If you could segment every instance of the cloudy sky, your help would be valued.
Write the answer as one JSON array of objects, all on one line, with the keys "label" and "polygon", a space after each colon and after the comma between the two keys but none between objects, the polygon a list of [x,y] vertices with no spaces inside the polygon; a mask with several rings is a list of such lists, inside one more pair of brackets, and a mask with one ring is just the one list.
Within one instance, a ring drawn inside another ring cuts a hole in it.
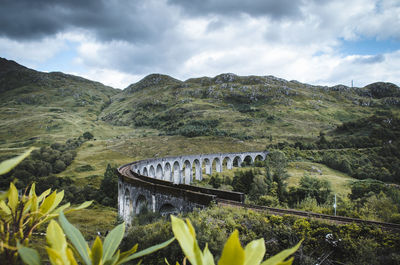
[{"label": "cloudy sky", "polygon": [[354,79],[354,86],[363,86],[374,81],[385,81],[400,84],[400,0],[195,0],[0,0],[0,56],[41,71],[59,71],[79,75],[118,88],[124,88],[151,73],[163,73],[182,80],[192,77],[211,76],[229,72],[241,75],[274,75],[282,78],[315,84],[327,85],[344,84],[349,86]]}]

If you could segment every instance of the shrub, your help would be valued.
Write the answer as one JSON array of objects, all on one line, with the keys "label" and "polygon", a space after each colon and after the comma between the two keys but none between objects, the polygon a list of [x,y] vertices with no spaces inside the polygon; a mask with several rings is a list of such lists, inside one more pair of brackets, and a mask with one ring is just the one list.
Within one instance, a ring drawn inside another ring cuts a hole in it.
[{"label": "shrub", "polygon": [[87,140],[90,140],[94,138],[94,135],[92,133],[88,132],[84,132],[83,134],[83,138]]}]

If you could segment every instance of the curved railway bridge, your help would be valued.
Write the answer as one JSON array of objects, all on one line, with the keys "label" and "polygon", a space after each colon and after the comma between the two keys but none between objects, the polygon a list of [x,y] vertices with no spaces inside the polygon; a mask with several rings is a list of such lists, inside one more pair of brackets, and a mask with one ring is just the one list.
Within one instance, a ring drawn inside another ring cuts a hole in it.
[{"label": "curved railway bridge", "polygon": [[226,169],[231,169],[235,166],[240,167],[242,162],[253,163],[257,160],[264,161],[268,152],[244,152],[238,153],[206,154],[160,158],[141,160],[124,165],[118,168],[119,175],[118,188],[118,213],[129,224],[133,217],[144,210],[166,214],[192,211],[195,208],[204,208],[214,202],[222,206],[241,207],[259,211],[266,211],[272,214],[282,215],[286,214],[309,218],[314,218],[339,223],[354,223],[380,226],[385,229],[400,231],[400,225],[388,223],[364,220],[353,218],[315,213],[290,209],[286,209],[244,204],[244,193],[192,186],[193,179],[200,181],[203,173],[211,174],[214,169],[219,173]]}]

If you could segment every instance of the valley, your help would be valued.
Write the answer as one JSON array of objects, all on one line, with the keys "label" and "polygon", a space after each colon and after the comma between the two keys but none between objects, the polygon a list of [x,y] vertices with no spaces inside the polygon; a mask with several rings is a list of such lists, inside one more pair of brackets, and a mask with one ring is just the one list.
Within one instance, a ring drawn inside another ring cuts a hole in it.
[{"label": "valley", "polygon": [[[56,72],[49,73],[39,72],[0,57],[0,161],[10,158],[33,146],[40,148],[28,159],[1,180],[0,189],[7,190],[10,181],[14,181],[19,189],[36,181],[39,191],[49,187],[65,190],[66,198],[75,204],[94,199],[95,206],[71,217],[71,221],[79,227],[87,238],[92,239],[95,230],[104,233],[120,221],[117,217],[116,202],[116,176],[113,168],[140,159],[194,154],[221,153],[268,150],[273,154],[267,162],[253,165],[245,164],[240,168],[204,176],[204,180],[194,185],[245,192],[247,202],[263,206],[291,208],[333,215],[333,198],[336,193],[338,200],[338,215],[387,222],[400,223],[400,152],[400,88],[393,84],[379,82],[363,87],[331,86],[316,86],[269,76],[238,76],[234,74],[223,74],[213,77],[193,78],[183,81],[161,74],[151,74],[121,91],[83,78]],[[299,222],[291,219],[277,220],[257,213],[257,228],[264,221],[273,226],[286,222],[300,234]],[[137,227],[165,219],[146,213],[134,221]],[[240,220],[254,213],[222,209],[229,216],[237,216]],[[205,226],[200,213],[191,213],[198,227]],[[135,226],[131,232],[136,236],[145,231],[149,234],[159,236],[153,228],[140,232]],[[313,228],[336,231],[336,227],[312,223]],[[218,239],[209,245],[216,250],[222,246]],[[207,210],[215,219],[219,214],[215,207]],[[255,237],[246,225],[247,241]],[[239,225],[232,221],[227,227]],[[101,222],[92,216],[103,218]],[[285,244],[278,244],[280,250]]]}]

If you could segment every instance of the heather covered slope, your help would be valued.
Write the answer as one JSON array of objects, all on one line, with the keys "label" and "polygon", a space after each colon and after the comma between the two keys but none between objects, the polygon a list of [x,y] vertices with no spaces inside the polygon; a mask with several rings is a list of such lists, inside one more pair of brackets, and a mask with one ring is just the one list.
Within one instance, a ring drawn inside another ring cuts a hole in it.
[{"label": "heather covered slope", "polygon": [[97,116],[105,106],[110,103],[110,98],[118,93],[116,89],[79,77],[56,72],[50,73],[44,73],[29,69],[14,62],[0,58],[0,137],[2,144],[12,147],[32,138],[44,140],[55,139],[66,139],[72,136],[77,136],[88,130],[95,130],[102,124],[97,122]]},{"label": "heather covered slope", "polygon": [[222,74],[212,78],[207,77],[190,79],[183,82],[168,76],[153,74],[130,86],[112,98],[112,102],[100,115],[100,119],[111,124],[142,128],[142,127],[156,129],[161,135],[181,135],[191,137],[208,135],[209,136],[232,137],[242,140],[268,138],[287,140],[300,139],[311,139],[317,137],[320,131],[328,131],[345,122],[369,116],[378,110],[387,109],[393,109],[396,113],[400,104],[399,89],[396,85],[388,83],[375,83],[362,88],[352,88],[341,85],[330,87],[314,86],[293,81],[288,81],[271,76],[249,76],[243,77],[232,74]]}]

